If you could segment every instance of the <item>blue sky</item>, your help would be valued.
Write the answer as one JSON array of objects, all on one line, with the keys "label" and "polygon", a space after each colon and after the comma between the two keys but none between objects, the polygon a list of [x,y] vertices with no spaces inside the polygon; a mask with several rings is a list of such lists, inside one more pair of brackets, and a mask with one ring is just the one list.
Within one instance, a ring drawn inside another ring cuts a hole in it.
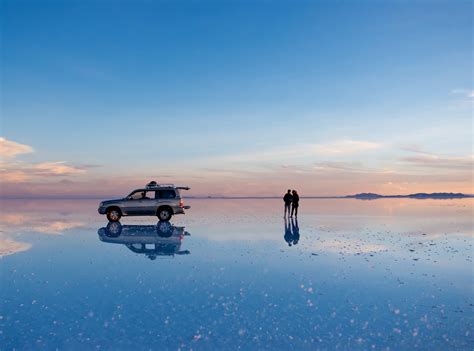
[{"label": "blue sky", "polygon": [[[352,1],[272,2],[228,1],[224,2],[4,1],[2,13],[2,136],[7,141],[31,147],[33,151],[7,155],[2,165],[4,172],[21,172],[23,177],[9,177],[19,192],[25,191],[21,183],[49,192],[48,184],[66,180],[84,188],[89,181],[93,190],[106,177],[133,182],[152,177],[168,177],[196,185],[199,193],[235,194],[244,186],[250,193],[275,194],[290,181],[312,194],[365,190],[389,191],[472,189],[472,78],[472,2],[460,1]],[[47,173],[27,175],[27,170],[60,161],[72,170],[51,178]],[[361,178],[353,189],[350,180],[355,176]],[[428,180],[425,175],[440,177]]]}]

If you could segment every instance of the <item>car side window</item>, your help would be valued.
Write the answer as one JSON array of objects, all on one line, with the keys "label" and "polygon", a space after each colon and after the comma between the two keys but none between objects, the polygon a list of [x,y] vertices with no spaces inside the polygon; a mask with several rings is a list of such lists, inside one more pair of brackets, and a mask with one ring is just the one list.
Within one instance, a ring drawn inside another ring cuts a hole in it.
[{"label": "car side window", "polygon": [[153,199],[155,198],[155,191],[137,191],[132,194],[129,197],[130,200]]},{"label": "car side window", "polygon": [[149,199],[155,199],[156,195],[156,191],[147,191],[146,194],[146,198]]},{"label": "car side window", "polygon": [[171,199],[176,198],[176,194],[174,190],[160,190],[156,192],[158,193],[157,194],[158,198],[163,199]]},{"label": "car side window", "polygon": [[137,200],[141,198],[142,196],[141,197],[141,192],[139,191],[132,193],[129,197],[130,200]]}]

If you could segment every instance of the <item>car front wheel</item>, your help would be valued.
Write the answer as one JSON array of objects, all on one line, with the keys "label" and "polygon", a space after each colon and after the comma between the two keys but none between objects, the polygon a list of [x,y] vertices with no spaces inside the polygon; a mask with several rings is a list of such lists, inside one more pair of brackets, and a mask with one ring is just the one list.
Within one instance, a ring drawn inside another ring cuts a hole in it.
[{"label": "car front wheel", "polygon": [[157,214],[160,221],[165,221],[165,222],[170,220],[172,216],[172,213],[170,209],[166,208],[163,208],[158,210],[158,214]]},{"label": "car front wheel", "polygon": [[107,211],[107,219],[112,222],[116,222],[120,220],[121,216],[121,214],[119,210],[114,208]]},{"label": "car front wheel", "polygon": [[115,238],[116,237],[120,236],[120,235],[122,231],[122,225],[118,221],[116,222],[109,222],[106,228],[106,236]]}]

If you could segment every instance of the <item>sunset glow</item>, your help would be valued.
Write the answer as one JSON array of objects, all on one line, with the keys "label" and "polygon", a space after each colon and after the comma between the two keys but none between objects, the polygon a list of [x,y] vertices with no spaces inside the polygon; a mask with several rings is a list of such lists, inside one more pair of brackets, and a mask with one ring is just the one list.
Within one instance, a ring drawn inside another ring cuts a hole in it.
[{"label": "sunset glow", "polygon": [[[54,2],[47,5],[7,2],[4,7],[3,94],[0,154],[1,197],[88,197],[121,196],[151,180],[191,186],[190,196],[279,196],[287,188],[297,188],[302,196],[343,195],[364,192],[403,194],[418,192],[455,192],[474,193],[473,179],[472,64],[472,21],[469,2],[441,2],[433,4],[401,2],[321,5],[317,2],[299,3],[258,3],[188,4],[185,11],[176,3],[115,4],[112,9],[98,2],[68,6]],[[57,22],[66,36],[58,36]]]}]

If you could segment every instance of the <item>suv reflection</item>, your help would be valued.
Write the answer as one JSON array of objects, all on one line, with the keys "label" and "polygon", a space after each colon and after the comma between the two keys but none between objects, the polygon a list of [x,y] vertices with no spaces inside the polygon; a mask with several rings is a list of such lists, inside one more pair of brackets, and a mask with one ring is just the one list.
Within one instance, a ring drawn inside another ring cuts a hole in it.
[{"label": "suv reflection", "polygon": [[154,260],[159,256],[169,256],[190,254],[189,250],[181,250],[181,245],[185,236],[191,236],[183,227],[175,226],[168,222],[159,221],[156,225],[123,225],[119,222],[109,222],[107,226],[99,229],[98,234],[101,241],[108,243],[123,244],[134,253],[146,255],[149,259]]}]

